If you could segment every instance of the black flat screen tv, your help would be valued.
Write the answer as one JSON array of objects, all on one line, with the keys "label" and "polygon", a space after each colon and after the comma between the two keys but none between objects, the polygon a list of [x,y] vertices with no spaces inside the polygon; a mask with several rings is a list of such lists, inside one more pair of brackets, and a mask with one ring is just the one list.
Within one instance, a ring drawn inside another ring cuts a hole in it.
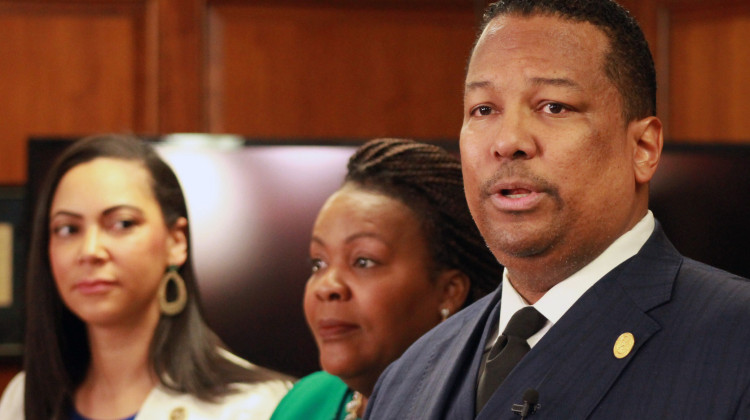
[{"label": "black flat screen tv", "polygon": [[715,266],[750,279],[750,144],[737,145],[721,144],[667,144],[650,188],[650,207],[676,248],[687,257]]},{"label": "black flat screen tv", "polygon": [[[301,304],[305,282],[309,274],[308,249],[311,228],[319,208],[328,196],[340,186],[348,159],[361,141],[343,144],[257,141],[235,137],[200,135],[173,135],[154,139],[155,147],[175,169],[186,193],[191,221],[193,252],[207,320],[233,351],[253,362],[296,376],[301,376],[318,369],[317,349],[305,323]],[[676,247],[687,256],[750,278],[750,248],[747,243],[750,236],[750,145],[676,145],[668,144],[651,188],[651,208]],[[70,139],[34,138],[28,142],[28,202],[33,201],[46,170],[56,155],[70,143]],[[457,153],[457,142],[441,143]]]}]

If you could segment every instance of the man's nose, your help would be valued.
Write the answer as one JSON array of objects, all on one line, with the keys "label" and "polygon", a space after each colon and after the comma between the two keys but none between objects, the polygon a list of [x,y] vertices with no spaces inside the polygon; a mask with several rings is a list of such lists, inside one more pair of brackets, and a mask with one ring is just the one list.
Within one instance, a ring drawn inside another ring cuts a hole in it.
[{"label": "man's nose", "polygon": [[498,159],[529,159],[535,156],[538,152],[536,141],[531,129],[532,125],[530,119],[531,117],[525,114],[523,110],[511,109],[506,109],[501,116],[493,136],[492,154]]}]

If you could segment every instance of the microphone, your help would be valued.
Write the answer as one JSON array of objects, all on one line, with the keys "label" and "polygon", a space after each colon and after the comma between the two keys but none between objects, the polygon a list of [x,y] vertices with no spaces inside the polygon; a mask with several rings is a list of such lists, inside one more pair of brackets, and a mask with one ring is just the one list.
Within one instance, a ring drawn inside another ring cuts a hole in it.
[{"label": "microphone", "polygon": [[514,413],[520,415],[521,419],[525,419],[529,416],[534,413],[539,406],[538,403],[539,397],[539,393],[536,389],[529,388],[524,392],[523,397],[523,404],[514,404],[511,409]]}]

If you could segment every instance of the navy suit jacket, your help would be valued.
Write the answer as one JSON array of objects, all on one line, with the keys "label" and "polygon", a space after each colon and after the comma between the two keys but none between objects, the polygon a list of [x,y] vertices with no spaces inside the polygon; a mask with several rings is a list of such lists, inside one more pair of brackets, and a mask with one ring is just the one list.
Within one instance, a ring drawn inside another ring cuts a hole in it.
[{"label": "navy suit jacket", "polygon": [[[369,401],[365,418],[375,420],[388,419],[518,419],[510,407],[521,402],[524,392],[531,387],[539,392],[539,408],[529,419],[750,419],[750,281],[681,256],[668,240],[657,222],[655,231],[637,255],[626,261],[602,278],[583,295],[545,335],[506,378],[480,413],[474,413],[477,374],[491,319],[496,320],[499,308],[500,290],[476,302],[439,325],[417,341],[382,374]],[[634,347],[626,357],[617,359],[612,351],[618,337],[628,331],[635,337]]]}]

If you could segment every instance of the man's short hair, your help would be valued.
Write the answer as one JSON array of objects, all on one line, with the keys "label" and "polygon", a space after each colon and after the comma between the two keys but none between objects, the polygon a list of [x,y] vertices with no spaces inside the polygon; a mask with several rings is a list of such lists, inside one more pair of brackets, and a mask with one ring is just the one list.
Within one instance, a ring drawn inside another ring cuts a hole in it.
[{"label": "man's short hair", "polygon": [[619,91],[623,100],[623,115],[626,122],[651,116],[656,114],[656,78],[653,59],[642,31],[635,19],[623,7],[611,0],[500,0],[488,6],[483,17],[479,33],[480,35],[492,19],[501,15],[517,15],[521,16],[548,15],[579,22],[588,22],[600,28],[609,39],[610,49],[606,55],[604,71]]}]

